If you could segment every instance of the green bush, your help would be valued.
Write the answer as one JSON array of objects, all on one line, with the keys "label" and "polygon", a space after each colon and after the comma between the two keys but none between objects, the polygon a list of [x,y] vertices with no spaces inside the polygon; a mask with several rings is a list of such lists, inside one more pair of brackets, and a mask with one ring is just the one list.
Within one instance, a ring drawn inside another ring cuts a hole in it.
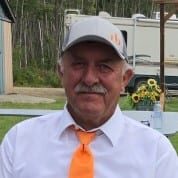
[{"label": "green bush", "polygon": [[45,58],[45,64],[41,65],[43,64],[39,63],[40,60],[34,59],[30,59],[28,60],[28,64],[25,64],[23,59],[24,57],[24,49],[19,46],[21,45],[16,45],[13,50],[13,76],[14,84],[15,86],[30,87],[61,87],[61,83],[57,75],[57,73],[55,70],[55,62],[50,59],[52,58]]},{"label": "green bush", "polygon": [[14,85],[16,86],[33,87],[61,87],[61,84],[56,72],[43,70],[44,69],[39,69],[35,67],[26,67],[28,68],[23,68],[19,69],[15,68],[13,72],[14,80]]}]

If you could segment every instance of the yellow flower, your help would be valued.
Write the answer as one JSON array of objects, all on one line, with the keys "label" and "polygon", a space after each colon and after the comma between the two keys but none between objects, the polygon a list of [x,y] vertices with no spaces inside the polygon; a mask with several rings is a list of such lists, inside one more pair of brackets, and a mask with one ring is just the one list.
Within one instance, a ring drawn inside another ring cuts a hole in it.
[{"label": "yellow flower", "polygon": [[159,86],[157,85],[155,88],[158,93],[160,94],[161,92],[161,90]]},{"label": "yellow flower", "polygon": [[155,102],[156,100],[156,99],[155,95],[151,95],[150,99]]},{"label": "yellow flower", "polygon": [[156,80],[152,79],[148,79],[148,81],[147,82],[150,87],[157,86],[157,84]]},{"label": "yellow flower", "polygon": [[146,91],[145,93],[146,94],[144,95],[149,97],[150,96],[150,92]]},{"label": "yellow flower", "polygon": [[134,103],[138,103],[140,99],[139,95],[138,95],[135,93],[132,94],[132,99]]},{"label": "yellow flower", "polygon": [[132,97],[130,97],[133,104],[133,106],[135,106],[139,104],[140,103],[144,103],[146,106],[146,104],[151,105],[153,105],[155,101],[159,100],[160,98],[161,89],[160,88],[155,79],[148,79],[146,83],[143,84],[139,87],[137,89],[131,96]]},{"label": "yellow flower", "polygon": [[154,91],[152,91],[151,94],[151,99],[152,101],[156,101],[156,96],[158,96],[158,94]]},{"label": "yellow flower", "polygon": [[159,93],[156,91],[153,92],[155,97],[159,97]]},{"label": "yellow flower", "polygon": [[143,84],[138,88],[138,91],[146,91],[146,86],[147,85]]}]

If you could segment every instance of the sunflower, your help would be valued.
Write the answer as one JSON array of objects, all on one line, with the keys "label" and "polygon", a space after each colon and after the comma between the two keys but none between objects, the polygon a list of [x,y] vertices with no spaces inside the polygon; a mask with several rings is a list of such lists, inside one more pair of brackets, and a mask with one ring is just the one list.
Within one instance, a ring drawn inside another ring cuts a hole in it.
[{"label": "sunflower", "polygon": [[151,101],[155,102],[156,101],[156,97],[153,93],[153,96],[152,94],[150,98],[151,100]]},{"label": "sunflower", "polygon": [[147,89],[146,85],[144,84],[142,84],[138,89],[138,91],[144,91],[144,93]]},{"label": "sunflower", "polygon": [[155,97],[159,97],[160,94],[156,91],[153,91]]},{"label": "sunflower", "polygon": [[155,89],[160,95],[161,91],[161,90],[159,86],[157,85],[156,85]]},{"label": "sunflower", "polygon": [[148,81],[147,82],[150,87],[156,87],[157,85],[157,83],[155,79],[148,79]]},{"label": "sunflower", "polygon": [[141,91],[138,95],[142,98],[144,98],[146,95],[146,91]]},{"label": "sunflower", "polygon": [[151,92],[147,91],[145,92],[145,96],[150,97],[150,93]]},{"label": "sunflower", "polygon": [[158,97],[158,93],[154,91],[152,91],[151,94],[151,100],[155,102],[156,101],[156,97]]},{"label": "sunflower", "polygon": [[151,78],[152,79],[148,79],[146,83],[140,85],[135,92],[135,93],[132,94],[130,98],[131,98],[131,102],[132,102],[134,107],[136,107],[140,105],[146,105],[153,106],[154,102],[160,99],[160,96],[161,90],[156,80]]},{"label": "sunflower", "polygon": [[132,94],[132,99],[134,103],[138,103],[140,99],[139,95],[135,93]]}]

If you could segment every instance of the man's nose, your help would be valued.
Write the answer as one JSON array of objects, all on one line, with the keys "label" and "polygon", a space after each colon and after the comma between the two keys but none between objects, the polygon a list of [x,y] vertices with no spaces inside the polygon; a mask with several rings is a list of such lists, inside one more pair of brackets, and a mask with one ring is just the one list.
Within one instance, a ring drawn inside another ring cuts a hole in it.
[{"label": "man's nose", "polygon": [[98,73],[95,67],[91,66],[88,66],[84,72],[83,75],[83,82],[89,86],[93,86],[91,85],[95,84],[99,82]]}]

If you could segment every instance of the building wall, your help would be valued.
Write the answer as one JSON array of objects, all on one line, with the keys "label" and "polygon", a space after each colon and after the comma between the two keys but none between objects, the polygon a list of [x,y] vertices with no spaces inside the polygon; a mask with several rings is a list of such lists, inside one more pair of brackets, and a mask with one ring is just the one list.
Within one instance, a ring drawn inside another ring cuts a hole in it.
[{"label": "building wall", "polygon": [[[11,23],[9,22],[14,22],[13,15],[12,13],[11,15],[11,11],[8,6],[8,2],[4,1],[4,2],[0,0],[0,94],[2,94],[11,93],[13,89],[13,83],[12,64],[12,42]],[[11,16],[12,14],[12,18]],[[9,18],[10,16],[10,20]]]},{"label": "building wall", "polygon": [[3,22],[4,23],[3,28],[4,26],[4,33],[5,31],[4,36],[4,91],[7,95],[7,93],[11,93],[13,89],[13,80],[12,63],[12,38],[11,27],[11,23]]},{"label": "building wall", "polygon": [[4,40],[3,35],[3,23],[0,19],[0,94],[4,93],[4,70],[3,72],[4,68],[4,50],[3,49],[4,44],[3,40],[4,42],[3,38]]},{"label": "building wall", "polygon": [[7,94],[12,92],[13,90],[13,81],[12,64],[12,40],[11,27],[11,23],[10,23],[3,21],[0,20],[0,94]]}]

